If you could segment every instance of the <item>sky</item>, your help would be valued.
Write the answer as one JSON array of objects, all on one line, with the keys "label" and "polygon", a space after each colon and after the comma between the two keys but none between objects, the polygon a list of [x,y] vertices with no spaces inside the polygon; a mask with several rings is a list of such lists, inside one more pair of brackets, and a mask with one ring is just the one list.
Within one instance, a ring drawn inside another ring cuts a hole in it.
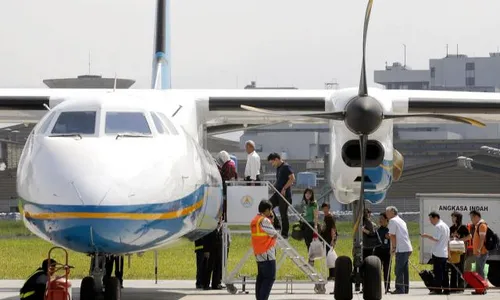
[{"label": "sky", "polygon": [[[304,89],[324,88],[324,82],[336,80],[340,87],[358,86],[361,60],[362,25],[366,4],[366,0],[271,0],[240,1],[236,0],[171,0],[172,62],[172,87],[177,88],[242,88],[252,80],[263,86],[294,86]],[[4,0],[0,12],[0,87],[44,87],[42,80],[49,78],[70,77],[89,73],[89,50],[91,54],[91,73],[112,77],[117,73],[119,77],[136,79],[135,88],[149,88],[150,84],[155,4],[153,0]],[[386,62],[403,61],[403,44],[407,45],[407,64],[414,69],[428,69],[428,59],[444,57],[447,43],[454,54],[459,43],[459,52],[472,56],[485,56],[496,50],[500,43],[498,36],[500,1],[490,0],[477,1],[463,0],[376,0],[373,7],[367,49],[368,80],[373,86],[373,70],[384,68]]]}]

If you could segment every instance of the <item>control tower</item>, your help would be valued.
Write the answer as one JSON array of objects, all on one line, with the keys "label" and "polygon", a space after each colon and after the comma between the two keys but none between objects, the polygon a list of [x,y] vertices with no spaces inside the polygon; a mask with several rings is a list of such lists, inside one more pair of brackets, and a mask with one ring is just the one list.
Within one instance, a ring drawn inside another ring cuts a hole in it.
[{"label": "control tower", "polygon": [[[43,83],[47,85],[50,88],[67,88],[90,89],[112,89],[114,85],[115,78],[104,78],[99,75],[81,75],[76,78],[47,79],[43,80]],[[131,79],[126,79],[116,78],[116,89],[127,89],[131,87],[136,81]]]}]

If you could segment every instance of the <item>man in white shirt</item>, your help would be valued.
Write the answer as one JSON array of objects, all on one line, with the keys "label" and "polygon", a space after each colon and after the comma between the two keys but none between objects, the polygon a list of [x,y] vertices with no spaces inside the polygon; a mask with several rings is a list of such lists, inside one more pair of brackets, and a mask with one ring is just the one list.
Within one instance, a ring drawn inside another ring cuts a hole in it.
[{"label": "man in white shirt", "polygon": [[260,156],[256,153],[255,148],[255,143],[251,140],[249,140],[245,142],[245,148],[248,155],[244,174],[244,180],[247,181],[260,181],[260,169],[261,165]]},{"label": "man in white shirt", "polygon": [[389,220],[388,226],[391,245],[391,255],[395,253],[395,266],[396,284],[395,282],[396,289],[391,294],[409,294],[409,258],[413,250],[409,236],[406,222],[399,217],[397,208],[393,206],[386,207],[386,214]]},{"label": "man in white shirt", "polygon": [[421,236],[435,242],[432,248],[432,254],[433,272],[435,277],[435,281],[433,285],[435,288],[429,294],[450,294],[449,285],[449,280],[448,271],[446,267],[448,258],[448,247],[450,240],[450,231],[449,226],[440,219],[440,215],[436,212],[431,212],[428,216],[431,224],[435,226],[435,231],[433,235],[425,233],[421,234]]}]

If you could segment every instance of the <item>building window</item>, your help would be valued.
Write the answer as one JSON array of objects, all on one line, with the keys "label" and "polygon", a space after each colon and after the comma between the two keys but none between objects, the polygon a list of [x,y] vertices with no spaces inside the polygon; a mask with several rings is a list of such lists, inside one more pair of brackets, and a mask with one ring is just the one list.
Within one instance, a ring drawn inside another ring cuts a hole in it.
[{"label": "building window", "polygon": [[467,62],[465,68],[466,66],[466,71],[470,71],[475,70],[475,63],[473,62]]},{"label": "building window", "polygon": [[431,67],[430,72],[430,76],[431,78],[435,78],[435,67]]},{"label": "building window", "polygon": [[475,77],[466,77],[466,86],[474,86],[475,84]]}]

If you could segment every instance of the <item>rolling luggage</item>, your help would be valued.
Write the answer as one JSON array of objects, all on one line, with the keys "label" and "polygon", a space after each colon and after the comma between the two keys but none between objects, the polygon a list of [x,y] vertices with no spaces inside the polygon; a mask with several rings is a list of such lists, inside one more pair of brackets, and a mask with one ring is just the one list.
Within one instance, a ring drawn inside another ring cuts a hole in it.
[{"label": "rolling luggage", "polygon": [[421,270],[423,271],[419,271],[419,275],[427,288],[431,291],[433,291],[432,287],[433,287],[435,279],[434,273],[430,270]]},{"label": "rolling luggage", "polygon": [[464,280],[473,288],[474,288],[476,293],[479,294],[485,294],[487,290],[488,286],[488,282],[483,278],[476,272],[464,272],[463,275]]},{"label": "rolling luggage", "polygon": [[434,273],[430,270],[419,270],[410,260],[409,263],[418,273],[420,277],[424,283],[427,288],[431,291],[433,291],[432,287],[433,287],[435,279]]}]

